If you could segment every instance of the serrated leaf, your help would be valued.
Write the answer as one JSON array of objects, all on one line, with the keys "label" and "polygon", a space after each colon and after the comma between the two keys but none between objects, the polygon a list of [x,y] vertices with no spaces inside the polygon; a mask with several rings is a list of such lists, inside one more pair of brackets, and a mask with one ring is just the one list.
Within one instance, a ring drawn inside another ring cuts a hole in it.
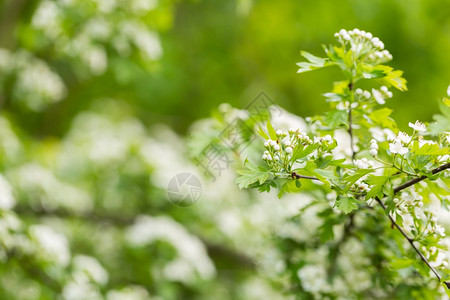
[{"label": "serrated leaf", "polygon": [[240,189],[244,189],[249,187],[250,185],[254,183],[258,183],[261,185],[267,180],[270,174],[270,170],[268,170],[260,166],[253,164],[246,160],[245,165],[248,169],[238,170],[237,173],[242,176],[240,176],[236,178],[235,183],[237,183]]},{"label": "serrated leaf", "polygon": [[355,210],[359,207],[357,205],[358,201],[353,198],[349,197],[341,197],[336,200],[336,207],[342,211],[347,214],[354,210]]},{"label": "serrated leaf", "polygon": [[368,184],[373,185],[370,190],[366,195],[365,199],[367,200],[376,196],[382,196],[383,190],[386,183],[389,179],[391,177],[387,176],[376,176],[371,174],[366,181]]},{"label": "serrated leaf", "polygon": [[439,145],[435,144],[425,144],[420,147],[418,142],[414,142],[412,149],[412,152],[416,155],[425,155],[436,156],[448,154],[450,153],[450,148],[446,147],[447,148],[440,148]]},{"label": "serrated leaf", "polygon": [[395,129],[397,126],[395,122],[390,116],[392,112],[392,109],[386,108],[382,108],[372,112],[369,114],[369,118],[376,124],[380,125],[382,127],[391,129]]},{"label": "serrated leaf", "polygon": [[335,129],[341,127],[343,126],[341,125],[347,126],[348,119],[348,115],[346,111],[344,110],[334,110],[325,113],[325,117],[324,122],[328,125],[330,129]]}]

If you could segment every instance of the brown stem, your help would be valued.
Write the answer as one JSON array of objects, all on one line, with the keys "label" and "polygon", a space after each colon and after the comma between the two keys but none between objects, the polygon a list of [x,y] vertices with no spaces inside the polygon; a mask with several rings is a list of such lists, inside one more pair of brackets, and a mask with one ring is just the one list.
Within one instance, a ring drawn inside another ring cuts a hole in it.
[{"label": "brown stem", "polygon": [[[399,186],[394,189],[394,193],[396,193],[406,188],[415,184],[428,178],[426,175],[420,177],[412,179]],[[450,168],[450,163],[446,163],[448,164],[445,164],[432,170],[431,172],[433,175],[437,173],[445,170]]]}]

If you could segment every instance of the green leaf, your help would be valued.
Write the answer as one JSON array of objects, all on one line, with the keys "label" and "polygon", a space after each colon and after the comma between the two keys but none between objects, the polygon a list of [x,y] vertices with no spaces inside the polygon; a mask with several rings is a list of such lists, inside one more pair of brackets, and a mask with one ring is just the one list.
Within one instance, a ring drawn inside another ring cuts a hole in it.
[{"label": "green leaf", "polygon": [[295,193],[300,191],[301,183],[297,180],[287,179],[282,179],[280,180],[279,181],[279,190],[278,197],[281,198],[284,193]]},{"label": "green leaf", "polygon": [[268,138],[269,140],[269,137],[260,126],[257,130],[258,134],[262,137],[267,140]]},{"label": "green leaf", "polygon": [[249,186],[250,185],[257,182],[260,186],[261,185],[267,180],[270,174],[270,170],[268,170],[260,166],[250,163],[247,159],[244,164],[247,168],[248,169],[238,170],[237,173],[241,175],[237,179],[236,177],[235,183],[237,183],[240,189],[248,188]]},{"label": "green leaf", "polygon": [[355,210],[358,208],[357,203],[358,203],[356,199],[349,197],[341,197],[336,200],[336,207],[342,211],[347,214],[354,210]]},{"label": "green leaf", "polygon": [[391,129],[395,129],[397,126],[395,122],[390,116],[392,112],[392,109],[386,108],[382,108],[372,112],[369,114],[369,118],[376,124],[380,125],[382,127]]},{"label": "green leaf", "polygon": [[276,132],[273,127],[271,123],[269,122],[271,121],[267,121],[267,126],[268,132],[269,134],[271,139],[275,141],[277,141],[277,137]]},{"label": "green leaf", "polygon": [[374,170],[368,169],[357,169],[353,175],[348,175],[344,177],[344,182],[346,185],[344,191],[348,191],[355,182],[359,180],[359,179],[372,172],[374,172]]},{"label": "green leaf", "polygon": [[328,59],[318,57],[302,50],[301,55],[306,58],[309,62],[300,62],[296,64],[301,68],[296,72],[299,73],[305,72],[324,67],[332,65],[329,61]]},{"label": "green leaf", "polygon": [[409,258],[397,258],[399,259],[392,260],[390,263],[391,268],[396,269],[400,269],[407,268],[412,266],[414,262],[415,261]]},{"label": "green leaf", "polygon": [[347,127],[348,117],[347,112],[344,110],[334,110],[325,113],[325,117],[324,122],[328,125],[330,129],[334,129],[339,128],[344,126]]},{"label": "green leaf", "polygon": [[305,157],[310,154],[314,152],[320,145],[318,144],[312,144],[305,147],[299,146],[296,147],[294,152],[290,160],[292,162],[297,160],[298,159]]},{"label": "green leaf", "polygon": [[412,152],[416,155],[425,155],[436,156],[448,154],[450,153],[450,148],[446,147],[447,148],[440,148],[439,145],[435,144],[425,144],[421,146],[423,147],[419,147],[419,142],[415,141],[412,148]]},{"label": "green leaf", "polygon": [[388,181],[390,177],[388,176],[375,176],[372,173],[366,181],[369,185],[373,185],[370,190],[366,195],[365,199],[367,200],[376,196],[380,198],[382,198],[383,194],[383,190],[387,181]]}]

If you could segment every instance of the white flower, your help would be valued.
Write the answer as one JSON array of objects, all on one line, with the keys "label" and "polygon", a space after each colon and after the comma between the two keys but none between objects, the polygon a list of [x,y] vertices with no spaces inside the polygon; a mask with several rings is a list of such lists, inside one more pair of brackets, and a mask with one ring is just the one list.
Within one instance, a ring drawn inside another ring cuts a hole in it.
[{"label": "white flower", "polygon": [[264,147],[267,148],[271,145],[269,143],[267,140],[264,144]]},{"label": "white flower", "polygon": [[445,231],[445,229],[441,226],[437,224],[436,224],[435,228],[435,232],[443,237],[445,237],[446,236]]},{"label": "white flower", "polygon": [[276,141],[270,140],[269,144],[271,144],[269,145],[273,147],[277,145]]},{"label": "white flower", "polygon": [[280,150],[280,146],[277,144],[275,144],[273,148],[274,148],[275,151],[279,151]]},{"label": "white flower", "polygon": [[282,130],[277,130],[276,133],[277,136],[281,136],[283,134]]},{"label": "white flower", "polygon": [[323,137],[323,140],[329,143],[331,143],[333,140],[331,136],[332,135],[327,135]]},{"label": "white flower", "polygon": [[407,153],[408,153],[408,148],[404,147],[399,139],[395,139],[392,143],[389,144],[389,149],[392,154],[398,154],[403,155]]},{"label": "white flower", "polygon": [[293,151],[294,150],[290,147],[286,147],[285,152],[289,154],[291,154]]},{"label": "white flower", "polygon": [[426,131],[426,128],[424,124],[418,121],[417,120],[414,124],[410,122],[409,122],[408,126],[412,128],[417,131],[422,132]]},{"label": "white flower", "polygon": [[277,155],[275,155],[274,158],[274,160],[279,160],[281,158]]},{"label": "white flower", "polygon": [[371,97],[371,93],[370,92],[366,90],[366,91],[363,92],[363,96],[367,99],[369,99]]},{"label": "white flower", "polygon": [[411,141],[411,137],[407,134],[403,132],[400,131],[397,138],[402,142],[406,144],[407,144]]},{"label": "white flower", "polygon": [[385,104],[385,101],[383,96],[381,92],[375,89],[372,89],[372,93],[374,97],[378,104],[383,105],[381,104]]},{"label": "white flower", "polygon": [[359,88],[358,87],[355,91],[355,93],[359,95],[363,94],[363,90]]},{"label": "white flower", "polygon": [[371,143],[370,147],[371,151],[372,149],[377,150],[378,150],[378,145],[376,140],[374,139],[372,139],[370,143]]},{"label": "white flower", "polygon": [[289,140],[285,140],[284,143],[285,146],[291,146],[291,142]]},{"label": "white flower", "polygon": [[369,151],[370,155],[375,156],[379,153],[378,152],[376,149],[372,149]]},{"label": "white flower", "polygon": [[354,161],[356,167],[360,169],[367,169],[373,167],[373,163],[372,161],[368,161],[367,158],[361,158],[363,159],[358,159]]},{"label": "white flower", "polygon": [[267,155],[265,154],[263,154],[262,159],[265,160],[267,159]]},{"label": "white flower", "polygon": [[380,89],[383,93],[387,93],[388,92],[388,88],[385,86],[381,86]]}]

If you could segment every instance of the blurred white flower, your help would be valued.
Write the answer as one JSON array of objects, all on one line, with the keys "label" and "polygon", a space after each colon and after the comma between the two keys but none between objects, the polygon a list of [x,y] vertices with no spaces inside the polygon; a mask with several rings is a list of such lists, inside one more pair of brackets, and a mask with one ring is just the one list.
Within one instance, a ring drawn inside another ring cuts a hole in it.
[{"label": "blurred white flower", "polygon": [[30,236],[36,243],[38,255],[42,256],[45,260],[53,261],[63,266],[67,266],[70,261],[70,253],[67,239],[63,234],[55,232],[52,228],[44,225],[34,225],[29,228],[29,232]]},{"label": "blurred white flower", "polygon": [[37,9],[32,18],[31,24],[36,28],[44,31],[49,37],[53,39],[57,38],[61,31],[59,16],[61,12],[56,2],[52,1],[45,0],[40,3]]},{"label": "blurred white flower", "polygon": [[83,50],[82,57],[84,61],[89,67],[91,71],[94,75],[100,75],[104,73],[107,68],[108,64],[107,54],[103,48],[99,46],[93,46]]},{"label": "blurred white flower", "polygon": [[294,130],[299,129],[299,131],[303,132],[307,130],[307,125],[303,118],[296,115],[290,113],[278,106],[274,105],[270,107],[270,111],[275,111],[271,117],[271,122],[273,127],[287,132],[290,128]]},{"label": "blurred white flower", "polygon": [[69,281],[64,287],[62,292],[62,296],[64,300],[102,300],[105,298],[101,294],[100,290],[96,285],[83,281],[79,282],[75,281]]},{"label": "blurred white flower", "polygon": [[0,209],[6,210],[10,209],[15,206],[15,201],[14,197],[12,193],[12,188],[8,181],[0,174]]},{"label": "blurred white flower", "polygon": [[22,51],[15,54],[16,63],[19,70],[17,76],[16,85],[13,92],[15,100],[22,102],[32,110],[39,111],[47,105],[62,100],[66,95],[67,91],[65,85],[59,76],[49,68],[45,62],[33,57],[28,53]]},{"label": "blurred white flower", "polygon": [[131,3],[131,7],[134,13],[141,14],[141,15],[145,14],[149,11],[154,9],[157,8],[159,1],[157,0],[132,0]]},{"label": "blurred white flower", "polygon": [[126,234],[126,238],[131,245],[136,246],[140,246],[154,242],[156,240],[164,240],[170,243],[177,250],[178,256],[165,267],[164,273],[165,277],[171,280],[175,280],[185,282],[191,281],[196,271],[202,278],[207,279],[212,278],[215,274],[215,268],[207,253],[206,249],[200,239],[188,233],[183,226],[166,216],[153,217],[147,216],[139,216],[135,224],[128,229]]},{"label": "blurred white flower", "polygon": [[109,276],[106,271],[95,258],[83,255],[78,255],[73,258],[73,270],[74,275],[73,275],[76,280],[84,280],[88,281],[92,280],[97,283],[101,285],[105,285],[108,281]]}]

